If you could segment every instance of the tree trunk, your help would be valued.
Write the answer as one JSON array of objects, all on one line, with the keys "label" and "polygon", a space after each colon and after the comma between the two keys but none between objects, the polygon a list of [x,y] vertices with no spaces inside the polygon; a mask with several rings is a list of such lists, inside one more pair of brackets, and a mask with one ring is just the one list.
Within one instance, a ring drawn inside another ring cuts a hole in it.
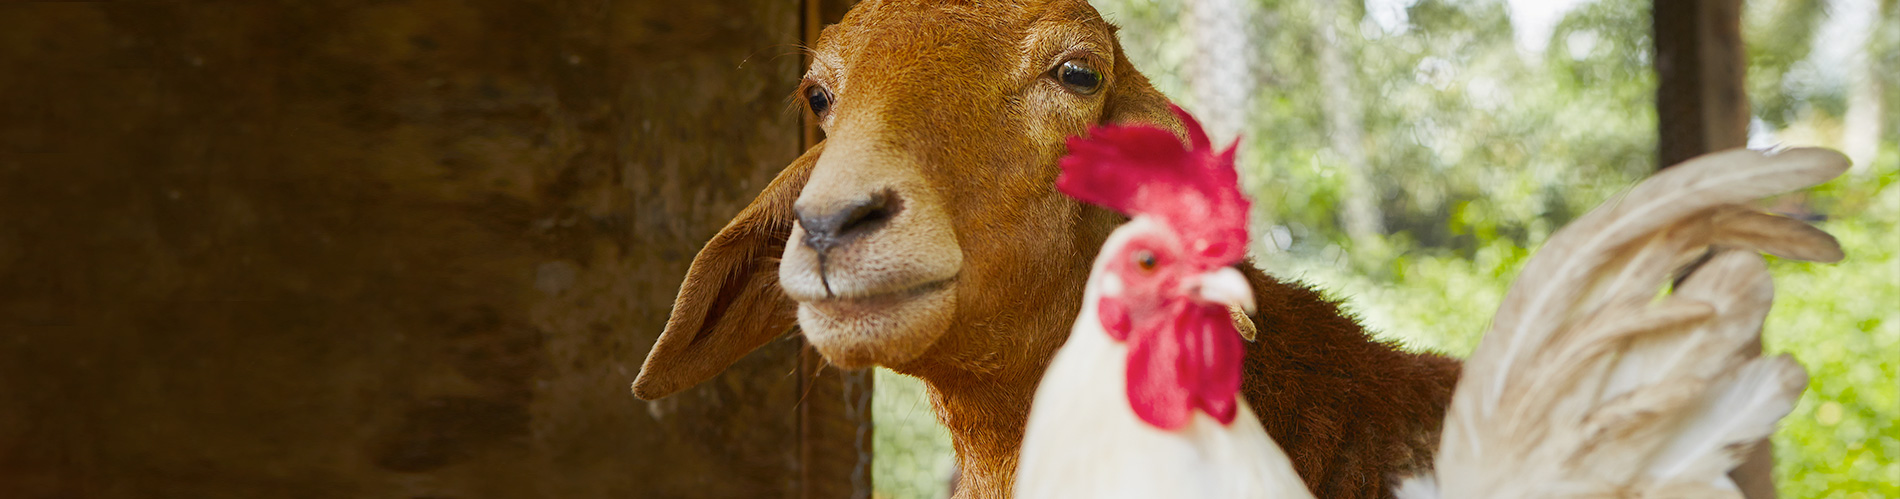
[{"label": "tree trunk", "polygon": [[1832,0],[1827,11],[1829,16],[1854,16],[1862,21],[1852,23],[1854,33],[1830,33],[1829,36],[1838,36],[1854,46],[1848,61],[1846,106],[1842,143],[1843,151],[1853,162],[1852,175],[1867,175],[1878,153],[1883,130],[1884,105],[1880,80],[1875,70],[1875,32],[1882,17],[1882,8],[1876,0]]},{"label": "tree trunk", "polygon": [[1251,68],[1252,44],[1246,28],[1250,14],[1246,0],[1191,0],[1185,3],[1193,26],[1188,31],[1196,48],[1191,69],[1190,90],[1197,108],[1195,114],[1216,142],[1224,142],[1223,137],[1234,137],[1244,128],[1253,85]]},{"label": "tree trunk", "polygon": [[1318,29],[1318,69],[1323,97],[1321,102],[1330,137],[1330,148],[1338,159],[1344,183],[1342,222],[1345,230],[1356,246],[1365,247],[1377,244],[1377,239],[1384,231],[1377,188],[1373,185],[1364,142],[1363,110],[1356,94],[1357,69],[1346,60],[1343,41],[1336,28],[1341,22],[1339,3],[1344,0],[1319,0],[1316,5],[1316,25]]}]

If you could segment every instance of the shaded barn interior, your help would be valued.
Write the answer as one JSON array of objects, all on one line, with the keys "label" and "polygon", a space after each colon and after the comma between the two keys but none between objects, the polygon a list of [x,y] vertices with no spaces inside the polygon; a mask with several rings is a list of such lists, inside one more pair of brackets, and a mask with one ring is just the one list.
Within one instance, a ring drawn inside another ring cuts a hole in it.
[{"label": "shaded barn interior", "polygon": [[103,3],[32,3],[0,7],[0,291],[0,497],[844,497],[869,491],[868,378],[823,371],[795,336],[776,341],[710,382],[654,404],[636,400],[627,389],[664,321],[694,252],[805,146],[806,131],[785,103],[804,67],[796,48],[818,16],[840,14],[815,3],[754,0],[679,2],[523,2],[415,0],[360,3],[122,5]]}]

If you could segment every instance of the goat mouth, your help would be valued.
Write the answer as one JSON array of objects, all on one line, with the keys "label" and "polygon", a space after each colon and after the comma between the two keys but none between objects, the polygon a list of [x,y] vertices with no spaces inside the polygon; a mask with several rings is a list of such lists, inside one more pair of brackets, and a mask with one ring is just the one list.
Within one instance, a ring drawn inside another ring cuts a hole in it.
[{"label": "goat mouth", "polygon": [[892,291],[856,296],[830,296],[803,304],[822,310],[825,315],[834,316],[854,316],[875,314],[915,300],[946,291],[954,284],[955,276]]},{"label": "goat mouth", "polygon": [[835,366],[848,369],[908,362],[922,353],[946,331],[953,315],[957,296],[957,284],[954,273],[950,278],[935,280],[887,292],[855,293],[839,297],[800,302],[797,313],[801,329],[812,346]]}]

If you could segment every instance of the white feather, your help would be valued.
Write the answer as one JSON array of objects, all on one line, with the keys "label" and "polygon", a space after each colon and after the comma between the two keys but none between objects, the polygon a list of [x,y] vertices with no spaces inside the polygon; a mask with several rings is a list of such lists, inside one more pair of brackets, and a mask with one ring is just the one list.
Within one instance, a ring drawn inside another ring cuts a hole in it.
[{"label": "white feather", "polygon": [[[1752,351],[1773,295],[1760,250],[1785,257],[1832,261],[1842,256],[1832,237],[1799,221],[1754,212],[1744,205],[1759,198],[1816,184],[1843,173],[1848,162],[1836,152],[1801,148],[1773,155],[1737,150],[1703,156],[1661,172],[1555,234],[1521,272],[1465,370],[1452,401],[1432,476],[1407,480],[1401,490],[1409,497],[1730,497],[1738,493],[1724,474],[1738,463],[1744,449],[1766,437],[1805,387],[1805,372],[1787,358],[1759,359]],[[1679,268],[1701,257],[1706,262],[1670,294],[1658,300],[1655,293]]]},{"label": "white feather", "polygon": [[1771,433],[1776,422],[1790,412],[1807,382],[1805,371],[1787,355],[1753,359],[1713,386],[1689,420],[1706,424],[1688,427],[1667,441],[1648,469],[1652,480],[1680,476],[1721,476],[1741,458],[1743,445],[1764,439]]},{"label": "white feather", "polygon": [[1430,474],[1423,474],[1400,479],[1400,485],[1394,490],[1396,499],[1439,499],[1438,488],[1435,478]]}]

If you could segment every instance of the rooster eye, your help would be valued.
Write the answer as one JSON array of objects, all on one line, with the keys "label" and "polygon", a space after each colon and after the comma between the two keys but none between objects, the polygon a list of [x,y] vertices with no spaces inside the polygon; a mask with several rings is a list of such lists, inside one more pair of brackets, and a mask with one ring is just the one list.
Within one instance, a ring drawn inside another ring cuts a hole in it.
[{"label": "rooster eye", "polygon": [[1139,268],[1145,271],[1153,271],[1157,264],[1156,256],[1151,252],[1146,250],[1140,250],[1135,253],[1133,257],[1135,262]]}]

